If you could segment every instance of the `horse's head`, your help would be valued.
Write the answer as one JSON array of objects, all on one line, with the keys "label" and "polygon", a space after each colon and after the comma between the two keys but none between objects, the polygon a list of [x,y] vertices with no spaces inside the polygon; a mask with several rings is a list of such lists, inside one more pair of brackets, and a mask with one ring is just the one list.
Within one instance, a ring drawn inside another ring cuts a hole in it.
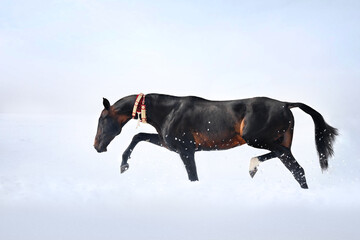
[{"label": "horse's head", "polygon": [[104,108],[100,116],[98,123],[97,133],[95,138],[94,147],[99,153],[107,151],[107,147],[110,143],[121,131],[123,126],[123,125],[131,118],[122,114],[118,114],[110,104],[108,100],[104,97],[103,102]]}]

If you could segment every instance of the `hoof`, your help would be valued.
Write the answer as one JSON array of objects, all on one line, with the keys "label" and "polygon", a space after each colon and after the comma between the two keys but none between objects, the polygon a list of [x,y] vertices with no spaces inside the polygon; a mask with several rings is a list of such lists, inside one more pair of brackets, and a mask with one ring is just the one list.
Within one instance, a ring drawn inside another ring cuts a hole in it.
[{"label": "hoof", "polygon": [[199,181],[198,177],[196,176],[189,176],[189,180],[192,182]]},{"label": "hoof", "polygon": [[124,173],[125,171],[129,169],[129,164],[127,163],[122,165],[121,165],[120,169],[120,173]]},{"label": "hoof", "polygon": [[195,182],[200,180],[196,178],[197,179],[188,179],[192,182]]},{"label": "hoof", "polygon": [[258,158],[256,157],[255,157],[250,160],[249,173],[252,178],[253,178],[257,171],[258,171],[258,167],[260,162]]},{"label": "hoof", "polygon": [[257,171],[257,168],[254,169],[256,170],[250,171],[249,172],[249,173],[252,179],[254,177]]},{"label": "hoof", "polygon": [[308,189],[308,186],[306,182],[301,184],[300,183],[301,188],[306,189]]}]

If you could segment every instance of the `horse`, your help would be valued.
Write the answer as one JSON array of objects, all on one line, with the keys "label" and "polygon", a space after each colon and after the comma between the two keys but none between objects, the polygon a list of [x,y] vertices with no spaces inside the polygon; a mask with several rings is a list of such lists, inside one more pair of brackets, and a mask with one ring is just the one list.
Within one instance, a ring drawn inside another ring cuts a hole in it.
[{"label": "horse", "polygon": [[94,146],[98,153],[107,151],[107,147],[114,138],[121,133],[123,127],[130,119],[138,119],[153,126],[158,134],[142,133],[136,134],[122,156],[122,162],[120,168],[121,174],[129,169],[128,160],[135,147],[139,142],[144,141],[166,148],[179,154],[184,164],[190,181],[199,181],[194,155],[198,151],[225,150],[246,144],[255,148],[269,150],[267,154],[251,158],[249,169],[249,175],[253,178],[259,167],[260,163],[278,157],[302,188],[307,189],[308,187],[305,176],[305,171],[296,160],[291,151],[294,128],[294,118],[290,109],[299,108],[312,117],[315,127],[315,143],[319,158],[320,166],[323,171],[328,169],[328,159],[334,155],[333,144],[338,133],[337,129],[327,124],[321,114],[306,104],[298,102],[286,102],[264,97],[257,97],[245,99],[224,101],[213,101],[194,96],[181,97],[161,94],[141,94],[127,96],[119,100],[112,105],[107,99],[103,97],[103,109],[99,118],[96,137],[94,142]]}]

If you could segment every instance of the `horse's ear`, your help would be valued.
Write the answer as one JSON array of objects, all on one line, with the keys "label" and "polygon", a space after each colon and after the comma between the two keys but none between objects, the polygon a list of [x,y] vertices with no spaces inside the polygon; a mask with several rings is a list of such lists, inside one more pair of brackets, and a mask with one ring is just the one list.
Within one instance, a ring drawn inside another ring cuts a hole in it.
[{"label": "horse's ear", "polygon": [[105,98],[103,98],[103,104],[106,110],[109,110],[110,108],[110,102]]}]

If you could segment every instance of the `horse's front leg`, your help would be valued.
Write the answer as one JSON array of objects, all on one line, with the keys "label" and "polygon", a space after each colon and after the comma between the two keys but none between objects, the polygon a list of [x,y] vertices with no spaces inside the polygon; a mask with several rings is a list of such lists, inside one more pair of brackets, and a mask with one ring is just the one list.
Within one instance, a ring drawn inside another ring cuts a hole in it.
[{"label": "horse's front leg", "polygon": [[129,164],[127,162],[130,157],[133,150],[138,143],[142,141],[146,141],[154,144],[160,146],[162,146],[162,143],[160,138],[158,134],[140,133],[134,136],[130,144],[126,150],[124,152],[122,156],[122,163],[120,169],[121,173],[125,172],[129,168]]},{"label": "horse's front leg", "polygon": [[192,151],[184,151],[180,153],[180,156],[184,164],[190,181],[196,181],[200,180],[198,178],[196,166],[194,155],[194,152]]}]

